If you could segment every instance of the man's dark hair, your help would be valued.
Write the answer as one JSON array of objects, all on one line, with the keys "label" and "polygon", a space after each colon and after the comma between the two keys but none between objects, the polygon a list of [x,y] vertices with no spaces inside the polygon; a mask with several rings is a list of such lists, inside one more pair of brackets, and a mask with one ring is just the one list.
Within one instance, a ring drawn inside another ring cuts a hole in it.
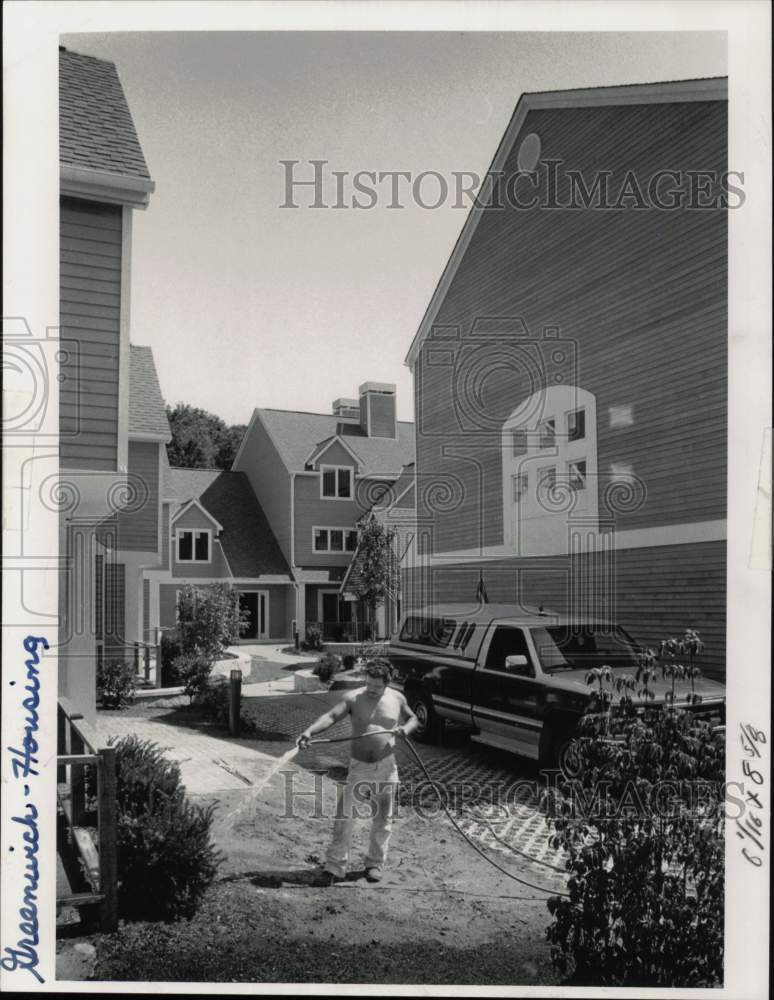
[{"label": "man's dark hair", "polygon": [[392,666],[387,658],[380,656],[368,659],[365,665],[365,674],[368,676],[382,678],[388,684],[392,676]]}]

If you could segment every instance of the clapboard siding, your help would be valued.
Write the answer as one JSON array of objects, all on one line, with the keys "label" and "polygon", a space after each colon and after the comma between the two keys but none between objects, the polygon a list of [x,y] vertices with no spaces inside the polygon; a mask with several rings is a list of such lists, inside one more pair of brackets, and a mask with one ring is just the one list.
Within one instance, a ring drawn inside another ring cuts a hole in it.
[{"label": "clapboard siding", "polygon": [[159,445],[154,442],[130,441],[128,449],[128,468],[130,489],[134,499],[129,510],[119,514],[119,545],[121,549],[136,551],[157,552],[159,543],[158,528],[159,494]]},{"label": "clapboard siding", "polygon": [[362,510],[356,500],[340,499],[321,499],[320,494],[320,477],[304,477],[296,477],[294,497],[295,538],[294,542],[296,565],[314,568],[348,566],[352,558],[352,553],[340,552],[315,553],[313,549],[313,527],[340,527],[344,529],[355,529]]},{"label": "clapboard siding", "polygon": [[[578,360],[547,364],[549,385],[555,373],[596,396],[600,516],[611,464],[629,465],[645,486],[645,500],[636,510],[615,513],[619,530],[725,518],[726,483],[727,307],[726,213],[721,210],[689,210],[502,209],[484,212],[432,324],[456,335],[456,340],[433,335],[424,342],[415,367],[417,470],[421,483],[455,477],[461,486],[459,502],[432,510],[426,488],[418,491],[418,514],[432,517],[436,552],[503,544],[502,478],[499,426],[536,385],[508,368],[509,346],[516,344],[517,316],[539,344],[544,327],[553,327]],[[612,192],[631,168],[645,190],[654,171],[726,170],[726,111],[723,101],[531,111],[520,134],[537,133],[542,141],[542,159],[563,160],[563,170],[580,170],[589,186],[596,170],[613,171]],[[489,339],[472,339],[471,326],[481,317],[514,317],[494,328]],[[609,407],[631,406],[634,423],[624,427],[610,427]],[[472,391],[479,392],[484,419],[470,419],[469,405]],[[519,137],[505,167],[506,175],[515,171]],[[438,364],[438,351],[448,351],[453,365]],[[479,365],[481,374],[474,391],[467,380]],[[559,182],[558,201],[568,200],[567,184]]]},{"label": "clapboard siding", "polygon": [[[707,543],[617,550],[611,560],[587,556],[513,560],[433,568],[422,581],[418,570],[409,571],[404,588],[406,607],[445,601],[475,602],[479,573],[483,574],[489,601],[543,606],[560,614],[575,611],[582,615],[613,617],[644,645],[655,647],[661,639],[681,635],[686,628],[697,628],[706,646],[701,665],[704,672],[716,677],[725,677],[726,611],[726,543]],[[615,582],[610,587],[603,582],[603,573]]]},{"label": "clapboard siding", "polygon": [[69,363],[72,377],[60,395],[60,459],[63,467],[113,470],[117,468],[118,394],[120,344],[122,217],[121,208],[63,198],[60,212],[60,324],[62,341],[75,341],[77,351]]}]

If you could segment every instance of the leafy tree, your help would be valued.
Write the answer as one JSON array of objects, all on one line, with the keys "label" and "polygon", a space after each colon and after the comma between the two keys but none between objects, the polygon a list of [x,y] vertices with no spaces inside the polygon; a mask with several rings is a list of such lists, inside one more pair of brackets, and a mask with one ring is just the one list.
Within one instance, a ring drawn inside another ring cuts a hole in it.
[{"label": "leafy tree", "polygon": [[364,603],[368,610],[369,621],[373,625],[377,608],[383,604],[386,597],[397,593],[399,585],[399,570],[394,548],[396,533],[394,529],[387,527],[372,514],[366,514],[359,523],[358,545],[347,587]]},{"label": "leafy tree", "polygon": [[184,682],[187,694],[192,697],[200,692],[206,685],[214,662],[222,656],[226,646],[234,643],[247,628],[249,612],[245,609],[240,609],[237,591],[226,584],[217,584],[204,587],[195,587],[189,584],[182,588],[178,603],[178,627],[181,653],[174,662],[175,667]]},{"label": "leafy tree", "polygon": [[167,406],[167,414],[173,439],[167,447],[169,461],[173,467],[188,468],[212,468],[229,469],[246,429],[245,425],[228,426],[221,418],[202,409],[179,402],[174,408]]},{"label": "leafy tree", "polygon": [[692,705],[701,700],[692,688],[701,641],[690,629],[682,640],[669,640],[662,645],[661,674],[674,682],[665,704],[657,704],[650,684],[658,670],[657,657],[649,650],[643,653],[636,677],[616,676],[609,667],[594,668],[586,678],[594,690],[576,742],[572,746],[572,772],[559,775],[557,787],[548,794],[553,846],[562,846],[568,857],[568,897],[551,897],[547,904],[553,920],[547,931],[555,964],[564,972],[571,972],[573,985],[603,986],[704,987],[723,983],[724,843],[723,793],[725,737],[708,722],[679,706],[675,680],[692,682],[683,700]]}]

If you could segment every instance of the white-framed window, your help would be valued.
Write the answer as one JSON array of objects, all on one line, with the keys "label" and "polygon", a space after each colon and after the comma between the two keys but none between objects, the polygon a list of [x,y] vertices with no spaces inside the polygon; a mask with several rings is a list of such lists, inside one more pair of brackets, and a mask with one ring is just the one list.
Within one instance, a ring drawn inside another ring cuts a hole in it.
[{"label": "white-framed window", "polygon": [[569,442],[578,441],[584,439],[586,435],[585,420],[585,408],[580,408],[567,412],[567,437]]},{"label": "white-framed window", "polygon": [[554,447],[555,441],[555,418],[551,417],[541,422],[539,426],[539,445],[540,449],[550,448]]},{"label": "white-framed window", "polygon": [[513,501],[518,503],[526,493],[528,488],[528,474],[524,472],[512,475],[512,495]]},{"label": "white-framed window", "polygon": [[567,471],[570,487],[577,491],[586,489],[586,460],[582,459],[568,462]]},{"label": "white-framed window", "polygon": [[320,469],[321,473],[321,498],[332,499],[351,499],[353,495],[353,468],[346,466],[321,465]]},{"label": "white-framed window", "polygon": [[177,543],[177,561],[191,563],[211,563],[212,533],[210,529],[178,529],[176,533]]},{"label": "white-framed window", "polygon": [[316,526],[312,528],[313,536],[313,551],[317,553],[353,553],[357,546],[358,535],[357,530],[338,527],[320,527]]}]

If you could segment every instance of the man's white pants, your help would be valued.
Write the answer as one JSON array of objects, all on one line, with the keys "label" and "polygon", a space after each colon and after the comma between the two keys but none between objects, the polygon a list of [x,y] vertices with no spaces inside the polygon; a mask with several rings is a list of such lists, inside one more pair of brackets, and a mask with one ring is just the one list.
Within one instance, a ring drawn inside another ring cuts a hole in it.
[{"label": "man's white pants", "polygon": [[390,755],[377,762],[370,763],[351,758],[347,782],[338,789],[337,813],[334,822],[333,837],[326,856],[325,869],[340,878],[346,874],[354,821],[358,818],[372,817],[369,847],[364,867],[381,869],[384,865],[392,827],[394,799],[398,780],[397,765],[394,756]]}]

